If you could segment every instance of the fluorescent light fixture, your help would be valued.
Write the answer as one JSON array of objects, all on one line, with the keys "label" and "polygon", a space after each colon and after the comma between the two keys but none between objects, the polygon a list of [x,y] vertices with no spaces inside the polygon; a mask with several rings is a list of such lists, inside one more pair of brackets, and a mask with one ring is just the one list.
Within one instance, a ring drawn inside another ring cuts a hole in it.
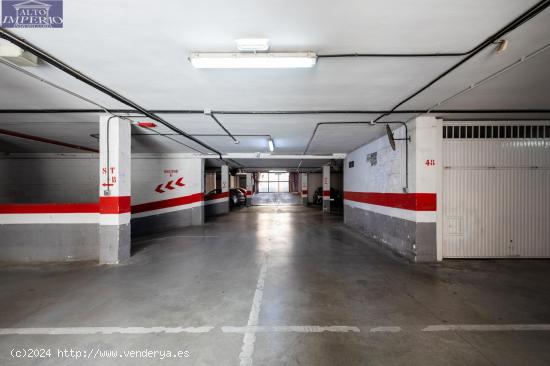
[{"label": "fluorescent light fixture", "polygon": [[238,50],[242,52],[266,52],[269,48],[269,39],[259,38],[248,38],[244,39],[239,39],[235,40],[236,45]]},{"label": "fluorescent light fixture", "polygon": [[312,52],[299,52],[295,53],[191,53],[190,61],[195,68],[223,68],[227,69],[236,68],[240,68],[244,69],[249,68],[311,68],[316,64],[317,58],[316,54]]},{"label": "fluorescent light fixture", "polygon": [[6,40],[0,39],[0,58],[4,59],[18,66],[26,67],[30,67],[37,66],[38,62],[38,58],[33,53],[28,52]]},{"label": "fluorescent light fixture", "polygon": [[269,149],[272,153],[274,150],[274,143],[272,139],[273,138],[269,138],[268,142],[269,146]]}]

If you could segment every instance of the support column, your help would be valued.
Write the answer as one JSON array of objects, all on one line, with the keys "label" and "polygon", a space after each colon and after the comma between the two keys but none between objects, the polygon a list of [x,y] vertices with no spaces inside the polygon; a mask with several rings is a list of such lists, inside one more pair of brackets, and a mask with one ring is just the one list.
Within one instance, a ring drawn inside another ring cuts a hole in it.
[{"label": "support column", "polygon": [[442,195],[442,186],[443,164],[442,157],[442,121],[430,116],[422,116],[415,119],[412,127],[413,147],[412,173],[410,178],[415,193],[435,195],[437,201],[430,204],[431,208],[416,212],[416,230],[414,251],[415,255],[415,261],[420,262],[442,260]]},{"label": "support column", "polygon": [[323,165],[322,177],[322,181],[323,193],[322,191],[323,199],[323,212],[329,213],[330,211],[330,169],[331,169],[330,165],[325,165],[324,167]]},{"label": "support column", "polygon": [[[192,208],[192,225],[196,225],[199,226],[204,224],[204,195],[203,200],[201,206]],[[199,192],[205,192],[205,159],[200,159],[200,172],[198,178],[200,182]],[[215,185],[215,178],[214,183]]]},{"label": "support column", "polygon": [[306,173],[301,173],[301,194],[303,206],[307,206],[308,204],[308,174]]},{"label": "support column", "polygon": [[252,177],[252,173],[246,173],[246,205],[247,207],[251,206],[252,200],[252,194],[253,186]]},{"label": "support column", "polygon": [[229,211],[229,169],[227,165],[222,165],[221,168],[221,188],[222,196],[226,198],[225,199],[223,207],[223,213],[228,213]]},{"label": "support column", "polygon": [[131,128],[130,121],[110,116],[101,116],[99,130],[100,134],[99,143],[100,147],[99,186],[100,195],[99,200],[100,221],[99,232],[99,264],[116,264],[130,257],[131,239],[130,221],[131,213]]}]

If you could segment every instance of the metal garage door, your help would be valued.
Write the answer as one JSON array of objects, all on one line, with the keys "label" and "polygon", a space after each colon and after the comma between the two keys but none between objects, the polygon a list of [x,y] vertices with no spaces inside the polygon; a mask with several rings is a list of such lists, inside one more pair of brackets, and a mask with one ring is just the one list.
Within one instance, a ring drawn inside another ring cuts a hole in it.
[{"label": "metal garage door", "polygon": [[464,124],[448,122],[444,125],[443,146],[443,256],[447,258],[500,257],[550,257],[550,125],[532,124]]}]

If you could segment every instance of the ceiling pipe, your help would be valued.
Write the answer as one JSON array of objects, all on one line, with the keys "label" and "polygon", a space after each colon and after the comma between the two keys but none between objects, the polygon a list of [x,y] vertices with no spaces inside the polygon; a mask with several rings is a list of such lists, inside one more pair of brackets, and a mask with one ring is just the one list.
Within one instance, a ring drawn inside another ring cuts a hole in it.
[{"label": "ceiling pipe", "polygon": [[355,57],[362,58],[362,57],[369,58],[406,58],[439,57],[457,57],[466,55],[474,51],[474,49],[464,52],[453,52],[419,53],[352,53],[330,54],[318,54],[316,58],[351,58]]},{"label": "ceiling pipe", "polygon": [[470,92],[475,89],[496,78],[506,73],[525,62],[534,58],[540,55],[546,51],[550,49],[550,44],[547,44],[542,47],[531,53],[518,59],[512,63],[482,79],[477,81],[473,83],[467,87],[448,97],[434,104],[428,111],[429,112],[435,108],[437,108],[455,98]]},{"label": "ceiling pipe", "polygon": [[489,46],[494,44],[505,35],[523,24],[550,6],[550,0],[544,0],[540,1],[497,32],[489,37],[474,48],[465,57],[422,87],[415,92],[398,103],[388,112],[382,114],[372,121],[376,122],[386,116],[392,114],[395,110],[409,101],[421,93],[452,72]]},{"label": "ceiling pipe", "polygon": [[[179,136],[179,134],[173,133],[159,133],[155,134],[145,133],[131,133],[132,136],[149,136],[149,135],[153,136],[157,135],[164,136]],[[272,136],[268,134],[239,134],[233,136],[240,137],[266,137],[270,138]],[[199,137],[225,137],[228,135],[222,134],[192,134],[192,136]],[[91,134],[90,136],[95,137],[93,138],[98,138],[99,134]]]},{"label": "ceiling pipe", "polygon": [[5,39],[23,49],[33,54],[42,60],[92,87],[97,90],[124,104],[171,129],[192,141],[215,153],[222,159],[222,153],[216,149],[208,145],[171,124],[160,117],[114,91],[80,72],[63,62],[25,40],[21,38],[1,27],[0,28],[0,37]]},{"label": "ceiling pipe", "polygon": [[[394,111],[386,110],[299,110],[277,111],[226,111],[222,110],[216,111],[212,111],[216,114],[233,115],[306,115],[329,114],[379,114],[383,113],[400,114],[410,114],[427,113],[428,110],[398,110]],[[517,114],[550,113],[550,109],[478,109],[456,110],[452,109],[436,110],[431,109],[428,113],[459,114],[494,114],[498,113],[509,114]],[[103,109],[0,109],[0,114],[71,114],[104,113]],[[203,114],[205,111],[195,110],[155,110],[151,109],[150,112],[157,114]],[[133,114],[137,112],[136,110],[126,109],[108,109],[113,113],[122,113]],[[126,116],[129,117],[147,117],[145,116]]]},{"label": "ceiling pipe", "polygon": [[0,134],[6,135],[18,138],[30,140],[60,146],[76,149],[83,151],[87,151],[95,153],[99,153],[99,151],[95,149],[73,144],[51,139],[22,133],[3,129],[0,129]]},{"label": "ceiling pipe", "polygon": [[239,144],[239,140],[236,139],[234,135],[232,135],[226,127],[222,124],[211,110],[206,110],[205,109],[204,114],[209,116],[225,131],[228,136],[232,138],[235,144]]}]

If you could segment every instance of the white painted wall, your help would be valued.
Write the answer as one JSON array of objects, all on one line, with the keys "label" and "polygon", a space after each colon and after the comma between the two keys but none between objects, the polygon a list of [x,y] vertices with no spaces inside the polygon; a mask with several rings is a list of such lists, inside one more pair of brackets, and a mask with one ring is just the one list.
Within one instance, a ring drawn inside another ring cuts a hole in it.
[{"label": "white painted wall", "polygon": [[[362,192],[402,193],[405,185],[405,141],[396,141],[396,149],[394,152],[390,146],[387,137],[384,136],[349,153],[344,163],[344,191]],[[377,153],[377,161],[376,165],[371,165],[367,160],[367,155],[373,153]],[[400,127],[394,131],[395,138],[403,138],[405,134],[405,127]],[[354,161],[354,168],[349,168],[349,161]],[[409,156],[410,161],[413,161],[414,156]],[[411,191],[414,189],[411,185]],[[412,147],[409,152],[413,151]]]},{"label": "white painted wall", "polygon": [[99,194],[97,185],[98,179],[99,157],[94,154],[82,154],[60,155],[52,154],[50,155],[28,155],[24,157],[6,157],[0,158],[0,203],[68,203],[97,202]]},{"label": "white painted wall", "polygon": [[[408,185],[406,171],[406,144],[404,140],[396,141],[396,151],[392,149],[386,135],[349,153],[344,163],[344,191],[366,193],[421,193],[436,194],[437,211],[418,209],[402,208],[393,204],[387,205],[353,199],[345,200],[344,215],[346,221],[346,212],[351,212],[355,209],[359,209],[389,218],[396,218],[411,222],[414,226],[404,223],[400,224],[407,228],[400,229],[398,234],[385,239],[391,246],[405,253],[411,253],[421,260],[437,256],[438,261],[442,259],[441,201],[442,197],[442,122],[431,116],[421,116],[407,123],[408,131],[411,141],[408,145]],[[372,221],[367,224],[362,222],[354,222],[358,227],[369,226],[369,232],[384,235],[393,231],[394,223],[388,223],[389,227],[380,229],[372,219],[367,219]],[[403,126],[393,131],[395,139],[405,138],[405,127]],[[391,195],[386,197],[391,200],[403,199],[409,202],[411,196],[399,196]],[[376,163],[367,160],[367,156],[376,152]],[[435,224],[431,229],[426,224]],[[353,168],[348,167],[353,160]],[[409,233],[402,230],[409,230]]]},{"label": "white painted wall", "polygon": [[[405,140],[396,141],[396,150],[391,150],[388,139],[385,135],[378,139],[351,152],[347,157],[344,163],[344,191],[363,192],[402,193],[406,185],[405,152]],[[408,192],[427,193],[441,192],[442,164],[442,121],[428,116],[416,118],[408,123],[408,131],[411,138],[409,145],[409,165]],[[377,152],[377,164],[372,166],[367,160],[367,154]],[[394,138],[405,138],[405,128],[401,127],[394,130]],[[427,160],[433,160],[436,165],[426,165]],[[354,168],[349,168],[349,161],[354,161]]]},{"label": "white painted wall", "polygon": [[[204,186],[202,168],[202,160],[195,158],[176,158],[134,157],[132,160],[132,205],[158,201],[196,194],[197,193],[203,193]],[[178,186],[174,183],[180,178],[183,178],[183,187]],[[166,184],[172,180],[173,190],[166,189]],[[165,192],[161,194],[155,190],[159,185],[163,185],[159,188]]]},{"label": "white painted wall", "polygon": [[[89,154],[76,154],[68,156],[52,154],[45,154],[23,158],[0,158],[0,203],[62,203],[97,202],[99,197],[98,186],[99,159],[97,155]],[[132,205],[168,199],[203,192],[202,160],[194,158],[168,157],[141,156],[132,158]],[[154,190],[160,184],[166,184],[171,180],[176,181],[179,177],[183,177],[184,187],[178,187],[174,184],[175,190],[164,189],[165,193],[159,193]]]}]

